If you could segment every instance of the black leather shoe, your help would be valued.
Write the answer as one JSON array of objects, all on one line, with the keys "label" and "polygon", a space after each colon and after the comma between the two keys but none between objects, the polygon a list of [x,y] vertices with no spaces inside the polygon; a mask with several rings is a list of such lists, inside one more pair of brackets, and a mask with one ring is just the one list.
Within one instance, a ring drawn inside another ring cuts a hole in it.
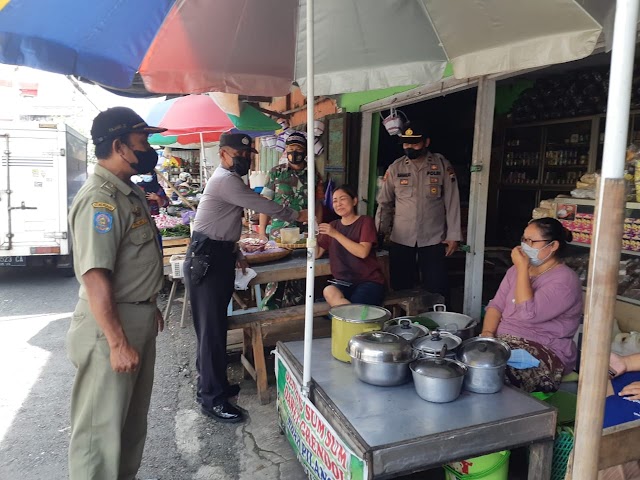
[{"label": "black leather shoe", "polygon": [[230,423],[237,423],[244,420],[244,415],[239,409],[226,400],[222,400],[209,409],[203,405],[201,407],[201,412],[207,416],[221,422]]}]

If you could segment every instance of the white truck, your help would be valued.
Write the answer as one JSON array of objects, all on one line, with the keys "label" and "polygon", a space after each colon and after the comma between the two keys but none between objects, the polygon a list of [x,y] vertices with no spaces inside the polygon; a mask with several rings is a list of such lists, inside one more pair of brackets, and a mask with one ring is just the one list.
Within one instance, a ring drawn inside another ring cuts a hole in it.
[{"label": "white truck", "polygon": [[64,269],[68,273],[72,273],[72,248],[67,219],[68,211],[74,197],[87,178],[87,139],[65,124],[26,122],[1,122],[0,130],[0,267],[51,265]]}]

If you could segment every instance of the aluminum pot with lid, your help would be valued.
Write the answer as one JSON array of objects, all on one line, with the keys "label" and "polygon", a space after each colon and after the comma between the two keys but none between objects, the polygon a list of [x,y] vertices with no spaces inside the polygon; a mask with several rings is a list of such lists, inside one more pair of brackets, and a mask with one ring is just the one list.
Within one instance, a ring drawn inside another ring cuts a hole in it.
[{"label": "aluminum pot with lid", "polygon": [[412,321],[410,317],[398,317],[385,322],[383,330],[400,336],[406,339],[410,342],[418,338],[429,334],[429,330],[421,324]]},{"label": "aluminum pot with lid", "polygon": [[448,332],[440,331],[436,330],[429,333],[431,334],[415,339],[412,343],[412,347],[420,357],[429,357],[440,356],[444,349],[445,355],[451,358],[455,358],[455,351],[463,341],[460,338]]},{"label": "aluminum pot with lid", "polygon": [[415,361],[410,364],[410,368],[414,382],[416,393],[422,398],[430,402],[441,403],[454,401],[460,394],[462,387],[464,378],[467,371],[467,367],[458,361],[444,358],[434,358],[423,358]]},{"label": "aluminum pot with lid", "polygon": [[350,357],[357,377],[363,382],[380,386],[393,386],[405,383],[409,378],[409,370],[408,365],[414,358],[414,353],[409,342],[405,339],[395,334],[379,331],[356,334],[350,339],[346,352]]},{"label": "aluminum pot with lid", "polygon": [[511,354],[510,346],[497,338],[477,337],[464,341],[458,350],[457,355],[458,360],[468,367],[468,373],[465,378],[464,388],[472,392],[489,394],[499,392],[504,384],[506,366]]},{"label": "aluminum pot with lid", "polygon": [[434,304],[433,311],[422,313],[418,316],[425,319],[428,323],[427,328],[433,323],[437,324],[439,328],[454,334],[464,340],[474,337],[479,323],[471,317],[467,315],[447,311],[445,304]]}]

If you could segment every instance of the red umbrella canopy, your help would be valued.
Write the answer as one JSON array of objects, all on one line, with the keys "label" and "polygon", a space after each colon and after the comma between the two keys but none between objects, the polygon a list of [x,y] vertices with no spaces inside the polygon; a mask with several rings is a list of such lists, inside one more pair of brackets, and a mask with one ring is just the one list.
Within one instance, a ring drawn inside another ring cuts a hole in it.
[{"label": "red umbrella canopy", "polygon": [[226,132],[234,128],[234,124],[229,117],[215,102],[209,95],[189,95],[159,103],[152,108],[147,119],[149,124],[161,126],[168,129],[163,135],[180,135],[190,133]]}]

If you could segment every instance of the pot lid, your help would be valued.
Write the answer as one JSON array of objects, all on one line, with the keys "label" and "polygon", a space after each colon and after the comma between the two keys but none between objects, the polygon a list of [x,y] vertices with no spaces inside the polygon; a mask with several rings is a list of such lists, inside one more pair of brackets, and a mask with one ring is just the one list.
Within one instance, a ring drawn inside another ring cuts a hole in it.
[{"label": "pot lid", "polygon": [[463,342],[458,351],[458,359],[467,365],[474,367],[497,367],[505,365],[510,357],[510,347],[504,342],[498,339],[485,337],[475,337],[467,340]]},{"label": "pot lid", "polygon": [[396,334],[410,341],[414,339],[428,334],[429,330],[425,327],[417,323],[412,323],[409,317],[400,317],[391,320],[386,323],[385,322],[384,331]]},{"label": "pot lid", "polygon": [[383,322],[391,318],[391,314],[387,309],[380,307],[361,304],[348,304],[334,307],[330,309],[329,314],[332,318],[348,322],[356,323]]},{"label": "pot lid", "polygon": [[405,339],[392,333],[377,331],[358,334],[353,336],[348,343],[347,352],[352,358],[358,359],[366,362],[379,363],[400,363],[410,361],[413,357],[413,352],[410,343]]},{"label": "pot lid", "polygon": [[432,354],[439,354],[442,350],[443,346],[446,346],[446,350],[449,351],[456,349],[461,344],[462,340],[457,336],[447,332],[437,331],[432,331],[431,334],[414,340],[413,347],[425,353]]},{"label": "pot lid", "polygon": [[438,358],[425,358],[412,362],[410,365],[411,370],[425,377],[445,379],[456,378],[462,376],[466,373],[467,369],[463,364],[455,360]]}]

